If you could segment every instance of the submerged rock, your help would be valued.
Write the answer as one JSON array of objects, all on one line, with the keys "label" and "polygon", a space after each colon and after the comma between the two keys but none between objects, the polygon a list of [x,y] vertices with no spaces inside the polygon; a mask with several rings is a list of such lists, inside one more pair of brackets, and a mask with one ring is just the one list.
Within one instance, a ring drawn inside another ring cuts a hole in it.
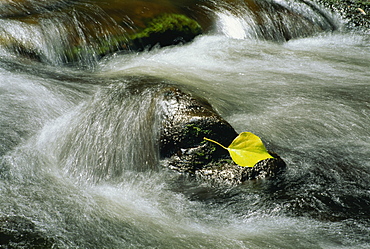
[{"label": "submerged rock", "polygon": [[3,217],[0,217],[0,248],[53,248],[54,242],[44,234],[37,229],[35,223],[24,217],[18,216],[7,216]]},{"label": "submerged rock", "polygon": [[275,157],[258,162],[254,167],[242,167],[235,164],[231,159],[227,151],[211,143],[205,141],[203,137],[207,137],[218,141],[222,144],[230,144],[235,138],[238,135],[231,125],[221,117],[217,113],[208,102],[204,100],[185,93],[174,87],[164,89],[163,94],[162,106],[164,115],[160,136],[160,153],[163,159],[163,165],[177,171],[190,174],[208,180],[239,184],[249,180],[275,178],[283,171],[286,166],[284,161],[275,153],[269,153]]}]

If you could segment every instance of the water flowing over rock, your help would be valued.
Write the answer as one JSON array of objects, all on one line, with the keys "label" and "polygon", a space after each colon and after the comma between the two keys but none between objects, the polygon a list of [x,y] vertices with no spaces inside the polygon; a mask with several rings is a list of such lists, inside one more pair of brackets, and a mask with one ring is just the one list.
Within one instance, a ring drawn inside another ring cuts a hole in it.
[{"label": "water flowing over rock", "polygon": [[[205,141],[205,136],[229,145],[237,135],[232,126],[219,115],[207,101],[192,94],[185,93],[178,88],[168,84],[169,82],[156,78],[143,76],[133,76],[120,79],[126,84],[115,84],[96,94],[71,120],[66,122],[69,132],[63,132],[63,143],[59,142],[56,153],[59,160],[70,174],[95,182],[106,180],[119,179],[125,170],[144,171],[155,168],[160,164],[178,171],[210,178],[210,174],[204,171],[212,168],[213,178],[221,181],[240,183],[246,180],[274,177],[285,165],[280,159],[266,160],[263,167],[251,168],[242,168],[231,161],[228,152],[221,148]],[[88,158],[78,156],[86,153],[91,154]],[[231,178],[223,177],[229,174]],[[123,165],[122,162],[130,162]]]},{"label": "water flowing over rock", "polygon": [[186,43],[191,41],[198,35],[211,32],[222,32],[234,38],[243,39],[250,37],[254,39],[266,39],[276,41],[283,41],[315,34],[320,32],[337,29],[335,25],[327,15],[306,4],[298,3],[288,5],[273,1],[255,1],[251,0],[237,1],[169,1],[165,0],[155,1],[115,1],[111,0],[101,1],[42,1],[29,0],[25,1],[6,1],[1,3],[0,18],[13,20],[0,30],[0,45],[13,53],[32,59],[52,64],[79,64],[83,66],[92,66],[104,56],[117,52],[143,51],[152,48]]},{"label": "water flowing over rock", "polygon": [[7,217],[0,217],[0,248],[53,248],[54,243],[52,239],[48,238],[43,232],[37,231],[36,226],[33,222],[24,217],[16,216],[9,216]]}]

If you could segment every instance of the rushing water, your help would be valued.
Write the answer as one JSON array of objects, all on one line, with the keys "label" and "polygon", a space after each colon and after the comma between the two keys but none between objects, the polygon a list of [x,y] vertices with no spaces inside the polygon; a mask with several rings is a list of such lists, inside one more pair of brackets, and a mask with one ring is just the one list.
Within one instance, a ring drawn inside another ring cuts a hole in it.
[{"label": "rushing water", "polygon": [[[216,12],[218,22],[214,31],[196,38],[192,43],[137,53],[117,53],[99,61],[88,59],[83,63],[95,63],[89,70],[62,66],[55,49],[63,40],[49,45],[51,34],[45,38],[41,29],[4,18],[0,20],[2,30],[19,36],[25,43],[30,40],[29,32],[38,31],[37,49],[46,59],[41,62],[33,61],[0,47],[0,217],[22,217],[34,223],[36,231],[59,248],[370,248],[370,128],[370,56],[369,35],[347,31],[325,32],[284,42],[261,38],[247,13],[228,10]],[[160,113],[156,113],[160,100],[156,99],[155,90],[160,82],[172,84],[206,98],[237,131],[252,131],[264,139],[268,148],[278,153],[288,164],[287,170],[278,180],[232,186],[199,181],[162,168],[158,155],[157,135]],[[146,82],[140,91],[132,90],[132,85],[137,85]],[[333,17],[332,22],[340,27],[340,22]],[[62,34],[56,34],[53,39],[60,39]],[[69,1],[60,1],[61,7]],[[287,6],[293,1],[283,1]]]}]

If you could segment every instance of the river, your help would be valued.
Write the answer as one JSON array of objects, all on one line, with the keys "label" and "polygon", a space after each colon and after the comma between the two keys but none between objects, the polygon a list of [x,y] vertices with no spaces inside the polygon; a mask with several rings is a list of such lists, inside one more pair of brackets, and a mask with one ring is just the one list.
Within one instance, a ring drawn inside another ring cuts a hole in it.
[{"label": "river", "polygon": [[[20,217],[34,223],[34,230],[52,243],[54,248],[370,248],[370,97],[370,39],[367,33],[350,31],[340,28],[333,32],[319,32],[312,35],[285,41],[260,38],[251,27],[247,17],[219,11],[217,27],[212,31],[197,37],[191,43],[131,53],[115,53],[97,61],[89,59],[83,62],[89,66],[64,66],[52,52],[44,53],[47,62],[25,59],[1,46],[0,55],[0,217]],[[250,131],[262,137],[267,147],[280,155],[287,164],[287,171],[276,180],[246,183],[238,186],[203,181],[162,168],[156,145],[156,122],[146,120],[146,113],[151,111],[151,89],[133,97],[125,88],[143,78],[149,79],[149,83],[164,82],[206,98],[212,105],[238,132]],[[8,18],[1,18],[0,27],[26,41],[35,30]],[[40,38],[36,43],[45,52],[55,48]],[[333,22],[341,27],[343,21],[331,16]]]}]

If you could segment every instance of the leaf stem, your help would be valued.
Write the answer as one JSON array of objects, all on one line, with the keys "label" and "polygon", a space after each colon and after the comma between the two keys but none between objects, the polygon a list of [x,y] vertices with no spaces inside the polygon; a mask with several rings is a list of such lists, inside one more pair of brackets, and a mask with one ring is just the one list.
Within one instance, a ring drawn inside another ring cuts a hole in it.
[{"label": "leaf stem", "polygon": [[218,145],[227,150],[228,150],[228,148],[217,142],[213,140],[209,139],[205,137],[203,139],[214,143]]}]

